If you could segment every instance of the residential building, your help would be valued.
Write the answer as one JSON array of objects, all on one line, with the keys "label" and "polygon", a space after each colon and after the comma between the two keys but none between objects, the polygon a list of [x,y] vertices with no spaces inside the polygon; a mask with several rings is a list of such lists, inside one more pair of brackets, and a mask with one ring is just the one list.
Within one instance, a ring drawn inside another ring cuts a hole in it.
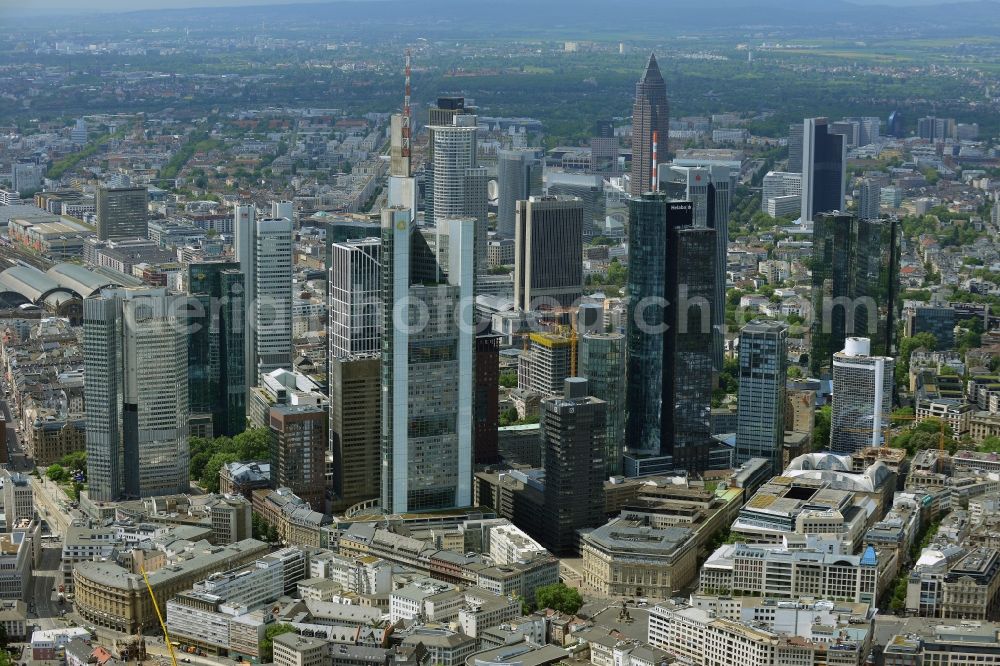
[{"label": "residential building", "polygon": [[165,289],[108,289],[84,301],[84,339],[85,397],[87,420],[88,487],[90,500],[113,501],[125,497],[144,497],[186,492],[189,484],[189,445],[188,342],[184,323]]},{"label": "residential building", "polygon": [[770,460],[774,474],[783,469],[782,452],[785,429],[785,395],[787,375],[787,328],[783,323],[755,320],[746,325],[740,330],[736,444],[736,463],[741,464],[753,458],[764,458]]},{"label": "residential building", "polygon": [[582,268],[583,202],[575,197],[534,196],[516,203],[514,228],[515,246],[514,299],[517,307],[523,310],[556,309],[568,307],[576,303],[582,295],[583,277]]}]

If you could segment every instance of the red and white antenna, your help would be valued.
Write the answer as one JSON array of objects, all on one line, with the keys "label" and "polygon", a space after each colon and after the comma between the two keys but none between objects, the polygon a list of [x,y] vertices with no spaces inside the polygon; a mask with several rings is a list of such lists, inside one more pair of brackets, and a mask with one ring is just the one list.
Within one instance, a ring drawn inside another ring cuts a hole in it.
[{"label": "red and white antenna", "polygon": [[651,188],[653,192],[658,191],[658,177],[657,170],[658,148],[658,131],[654,130],[652,137],[652,149]]},{"label": "red and white antenna", "polygon": [[405,160],[409,159],[411,152],[411,52],[407,48],[405,58],[405,85],[401,132],[401,155]]}]

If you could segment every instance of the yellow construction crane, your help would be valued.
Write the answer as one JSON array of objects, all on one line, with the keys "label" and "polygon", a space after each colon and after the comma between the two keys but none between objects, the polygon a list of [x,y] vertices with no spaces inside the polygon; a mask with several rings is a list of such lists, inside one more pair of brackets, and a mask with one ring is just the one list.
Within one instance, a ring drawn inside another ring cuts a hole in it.
[{"label": "yellow construction crane", "polygon": [[168,650],[173,666],[177,666],[177,662],[167,628],[163,617],[159,608],[144,568],[140,566],[140,571],[143,577],[144,582],[150,595],[151,600],[164,635],[164,642]]}]

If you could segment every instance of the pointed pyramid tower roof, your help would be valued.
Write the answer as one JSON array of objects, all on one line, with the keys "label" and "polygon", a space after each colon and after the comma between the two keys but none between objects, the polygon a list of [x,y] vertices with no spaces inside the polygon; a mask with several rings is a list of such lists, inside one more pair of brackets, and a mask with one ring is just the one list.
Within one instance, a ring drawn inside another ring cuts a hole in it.
[{"label": "pointed pyramid tower roof", "polygon": [[654,53],[651,52],[648,62],[640,82],[659,82],[663,80]]}]

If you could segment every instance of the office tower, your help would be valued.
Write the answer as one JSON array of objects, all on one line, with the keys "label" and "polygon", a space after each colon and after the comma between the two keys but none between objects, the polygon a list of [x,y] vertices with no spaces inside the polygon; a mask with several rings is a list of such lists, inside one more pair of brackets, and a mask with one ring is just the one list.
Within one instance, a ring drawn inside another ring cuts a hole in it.
[{"label": "office tower", "polygon": [[545,473],[544,506],[545,546],[558,555],[576,551],[577,529],[600,526],[605,521],[603,484],[605,468],[606,403],[589,395],[588,382],[584,378],[566,378],[562,394],[543,400],[540,409],[541,443]]},{"label": "office tower", "polygon": [[546,332],[534,332],[529,335],[530,347],[518,357],[518,387],[545,396],[550,396],[561,390],[565,379],[574,375],[573,360],[574,341],[570,338],[556,333]]},{"label": "office tower", "polygon": [[881,119],[877,117],[862,117],[860,120],[860,127],[859,146],[865,146],[878,143],[880,138],[881,123]]},{"label": "office tower", "polygon": [[954,330],[956,322],[956,311],[944,304],[940,305],[932,305],[926,306],[917,306],[909,310],[906,314],[905,336],[910,337],[923,333],[932,333],[937,341],[936,350],[941,351],[952,349],[955,345],[955,339]]},{"label": "office tower", "polygon": [[476,336],[475,343],[475,395],[473,403],[474,411],[474,461],[476,465],[489,465],[499,461],[498,440],[499,404],[499,352],[501,336],[488,333],[484,333]]},{"label": "office tower", "polygon": [[17,192],[23,197],[27,197],[34,192],[41,189],[45,170],[44,166],[38,164],[33,162],[14,162],[11,166],[11,175],[12,189]]},{"label": "office tower", "polygon": [[762,204],[762,210],[766,210],[767,202],[778,197],[794,197],[795,204],[793,214],[798,215],[801,210],[802,172],[784,172],[770,171],[763,177]]},{"label": "office tower", "polygon": [[575,197],[581,199],[584,208],[583,223],[583,236],[585,240],[589,239],[599,234],[605,228],[607,204],[602,177],[598,175],[560,172],[550,172],[547,176],[547,185],[544,193],[550,196],[562,196]]},{"label": "office tower", "polygon": [[803,158],[803,123],[794,123],[789,125],[788,146],[789,158],[788,156],[787,172],[802,174]]},{"label": "office tower", "polygon": [[464,97],[442,97],[437,99],[437,105],[428,109],[428,144],[427,159],[425,167],[424,208],[426,222],[431,223],[434,219],[434,133],[429,128],[433,126],[450,126],[454,124],[455,116],[465,114]]},{"label": "office tower", "polygon": [[123,238],[148,238],[148,191],[146,187],[112,187],[102,186],[97,189],[96,204],[97,232],[99,240],[105,240]]},{"label": "office tower", "polygon": [[731,195],[730,168],[721,165],[683,166],[669,164],[659,169],[661,188],[672,198],[693,202],[693,226],[700,228],[710,228],[716,230],[717,241],[714,279],[715,295],[712,301],[713,351],[713,365],[716,371],[721,372],[724,363],[726,273],[728,249],[728,226]]},{"label": "office tower", "polygon": [[840,134],[844,137],[845,144],[847,148],[855,148],[859,145],[861,128],[859,122],[855,120],[844,120],[835,122],[829,123],[829,130],[831,133]]},{"label": "office tower", "polygon": [[741,464],[755,457],[771,460],[772,474],[779,474],[782,468],[782,454],[785,426],[785,388],[787,376],[787,328],[783,323],[755,320],[744,326],[740,333],[736,445],[736,464]]},{"label": "office tower", "polygon": [[881,193],[881,186],[877,181],[870,179],[864,179],[860,186],[857,215],[861,219],[877,219],[880,215]]},{"label": "office tower", "polygon": [[88,126],[86,121],[84,118],[80,118],[75,121],[75,125],[71,131],[71,140],[74,144],[81,145],[86,144],[88,140]]},{"label": "office tower", "polygon": [[594,332],[581,335],[579,342],[579,375],[588,381],[590,394],[606,403],[607,409],[604,459],[605,463],[605,478],[622,474],[622,457],[624,452],[625,430],[626,385],[625,364],[625,336],[620,333],[606,333]]},{"label": "office tower", "polygon": [[456,96],[449,97],[438,97],[436,106],[428,108],[428,125],[451,125],[455,116],[460,115],[465,113],[465,102],[464,97]]},{"label": "office tower", "polygon": [[833,404],[831,418],[831,450],[838,454],[850,454],[868,447],[882,446],[884,431],[888,425],[891,412],[894,377],[894,359],[883,356],[872,356],[870,342],[867,338],[847,338],[844,349],[833,356]]},{"label": "office tower", "polygon": [[627,285],[627,354],[626,361],[627,393],[626,442],[635,456],[670,456],[675,469],[704,470],[708,464],[713,361],[711,303],[715,293],[716,231],[692,227],[693,209],[691,202],[669,201],[664,194],[650,193],[629,200],[629,229],[630,267]]},{"label": "office tower", "polygon": [[486,246],[488,233],[487,202],[487,192],[488,176],[486,170],[477,166],[477,120],[475,115],[455,115],[451,126],[432,126],[428,127],[433,143],[433,190],[432,209],[425,212],[425,222],[437,226],[438,222],[454,218],[474,218],[476,222],[474,266],[476,272],[483,272],[486,268]]},{"label": "office tower", "polygon": [[902,112],[898,110],[894,110],[888,115],[887,129],[888,135],[897,138],[901,138],[905,136],[904,119]]},{"label": "office tower", "polygon": [[802,197],[801,217],[803,221],[812,221],[815,215],[820,213],[844,210],[845,192],[846,145],[843,135],[830,133],[827,118],[809,118],[803,122]]},{"label": "office tower", "polygon": [[518,201],[516,207],[514,293],[515,306],[523,310],[550,309],[572,306],[581,297],[583,284],[582,257],[583,205],[581,199],[547,196]]},{"label": "office tower", "polygon": [[619,172],[618,162],[619,158],[619,148],[618,139],[615,135],[613,123],[609,120],[600,120],[595,123],[594,135],[590,138],[591,156],[591,171],[595,174],[616,176]]},{"label": "office tower", "polygon": [[164,288],[106,289],[97,296],[84,299],[84,347],[86,433],[89,496],[96,501],[114,501],[127,497],[144,497],[187,492],[189,484],[189,422],[187,330],[180,316],[184,309]]},{"label": "office tower", "polygon": [[637,82],[633,112],[631,149],[632,147],[632,162],[629,193],[633,196],[638,196],[650,190],[655,176],[653,172],[653,140],[654,132],[658,135],[660,160],[666,162],[669,132],[669,108],[666,86],[659,69],[654,54],[650,54],[646,68],[641,79]]},{"label": "office tower", "polygon": [[882,355],[891,356],[894,324],[899,314],[898,284],[899,264],[899,236],[898,221],[894,218],[862,220],[850,215],[820,214],[814,222],[813,249],[810,265],[812,280],[812,317],[810,371],[817,376],[830,365],[834,351],[843,348],[845,339],[850,336],[865,336],[871,339],[873,348]]},{"label": "office tower", "polygon": [[934,142],[942,142],[948,139],[954,139],[956,135],[956,123],[954,118],[938,118],[934,116],[929,116],[918,119],[917,124],[917,136],[923,139]]},{"label": "office tower", "polygon": [[248,386],[257,386],[261,373],[267,373],[280,368],[290,369],[292,358],[292,328],[291,313],[292,291],[292,250],[293,242],[292,221],[288,219],[258,219],[253,206],[236,206],[234,223],[236,256],[239,261],[246,288],[246,369]]},{"label": "office tower", "polygon": [[6,531],[10,532],[23,521],[29,521],[35,516],[35,512],[32,485],[29,477],[18,472],[4,469],[3,474],[3,498],[4,514]]},{"label": "office tower", "polygon": [[497,205],[497,233],[505,238],[514,238],[516,201],[527,200],[530,196],[542,196],[542,163],[537,150],[499,150],[497,157],[497,183],[499,191]]},{"label": "office tower", "polygon": [[284,219],[293,220],[294,212],[294,205],[292,201],[286,200],[276,201],[271,203],[271,212],[270,217],[273,219]]},{"label": "office tower", "polygon": [[328,279],[329,309],[329,358],[342,358],[379,352],[381,348],[381,290],[382,286],[381,249],[381,240],[376,237],[331,244]]},{"label": "office tower", "polygon": [[333,471],[332,487],[334,496],[334,511],[342,511],[357,503],[379,497],[381,488],[381,455],[380,451],[381,387],[380,381],[381,363],[378,353],[348,357],[335,357],[330,360],[330,451],[332,455]]},{"label": "office tower", "polygon": [[194,263],[188,266],[188,293],[198,304],[190,303],[189,308],[196,307],[197,318],[191,321],[188,339],[188,374],[190,411],[194,414],[212,414],[213,436],[233,436],[245,430],[247,387],[245,361],[245,329],[244,276],[236,262],[219,261]]},{"label": "office tower", "polygon": [[474,371],[474,281],[473,260],[476,221],[470,218],[444,220],[449,241],[448,264],[441,267],[422,234],[418,233],[407,210],[385,208],[382,212],[383,319],[382,352],[382,508],[393,513],[471,506]]},{"label": "office tower", "polygon": [[282,404],[270,407],[269,424],[271,455],[271,481],[276,488],[286,487],[310,505],[314,511],[323,512],[326,487],[326,454],[329,443],[327,427],[328,423],[328,404]]}]

